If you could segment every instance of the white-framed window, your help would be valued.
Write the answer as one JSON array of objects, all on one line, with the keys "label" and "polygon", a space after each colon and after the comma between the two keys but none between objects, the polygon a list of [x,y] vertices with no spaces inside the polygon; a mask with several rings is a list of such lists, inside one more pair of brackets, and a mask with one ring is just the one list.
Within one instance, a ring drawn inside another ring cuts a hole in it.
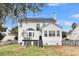
[{"label": "white-framed window", "polygon": [[28,34],[27,32],[27,36],[28,38]]},{"label": "white-framed window", "polygon": [[27,35],[27,37],[34,37],[34,32],[28,32]]},{"label": "white-framed window", "polygon": [[55,36],[55,31],[49,31],[49,37],[51,37]]},{"label": "white-framed window", "polygon": [[44,37],[47,37],[47,31],[44,31]]},{"label": "white-framed window", "polygon": [[57,31],[57,36],[60,36],[60,31]]},{"label": "white-framed window", "polygon": [[36,30],[39,31],[40,29],[40,24],[37,24],[36,26]]},{"label": "white-framed window", "polygon": [[52,33],[52,36],[55,36],[55,31],[50,32]]},{"label": "white-framed window", "polygon": [[49,31],[49,35],[51,38],[52,34],[52,31]]},{"label": "white-framed window", "polygon": [[32,37],[32,33],[30,31],[29,33],[29,37]]},{"label": "white-framed window", "polygon": [[33,38],[34,36],[34,31],[33,33]]}]

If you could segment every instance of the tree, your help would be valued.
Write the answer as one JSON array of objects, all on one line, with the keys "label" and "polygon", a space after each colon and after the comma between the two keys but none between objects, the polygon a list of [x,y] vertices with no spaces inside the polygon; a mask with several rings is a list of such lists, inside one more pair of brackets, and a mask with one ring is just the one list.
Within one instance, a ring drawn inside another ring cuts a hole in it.
[{"label": "tree", "polygon": [[15,35],[15,40],[18,40],[18,26],[17,26],[13,28],[12,29],[10,32]]},{"label": "tree", "polygon": [[1,32],[0,35],[0,43],[1,41],[5,36],[4,34],[3,36]]},{"label": "tree", "polygon": [[17,36],[18,34],[18,26],[17,26],[11,29],[13,30],[9,31],[13,34]]},{"label": "tree", "polygon": [[75,29],[77,25],[76,23],[72,23],[72,29]]},{"label": "tree", "polygon": [[17,21],[19,18],[19,20],[24,17],[26,17],[26,16],[29,12],[33,12],[34,13],[42,11],[42,9],[44,5],[45,4],[40,4],[30,3],[24,4],[26,3],[7,3],[3,4],[4,3],[0,4],[0,19],[3,21],[5,21],[5,18],[8,16],[14,19],[13,20],[13,21]]},{"label": "tree", "polygon": [[63,31],[62,34],[62,38],[66,38],[67,36],[67,32]]},{"label": "tree", "polygon": [[0,23],[0,43],[1,41],[1,40],[6,36],[2,33],[7,31],[5,30],[8,29],[2,26],[4,24]]}]

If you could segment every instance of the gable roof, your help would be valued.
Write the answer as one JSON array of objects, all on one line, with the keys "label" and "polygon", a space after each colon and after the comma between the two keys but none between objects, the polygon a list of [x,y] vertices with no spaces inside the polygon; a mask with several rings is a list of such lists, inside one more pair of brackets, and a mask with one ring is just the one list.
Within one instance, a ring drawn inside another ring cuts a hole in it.
[{"label": "gable roof", "polygon": [[42,27],[43,28],[48,26],[52,24],[53,24],[58,27],[61,28],[63,28],[57,24],[53,23],[50,23]]},{"label": "gable roof", "polygon": [[55,23],[57,21],[55,19],[51,18],[23,18],[22,21],[25,22],[51,22]]},{"label": "gable roof", "polygon": [[74,31],[72,30],[71,30],[67,33],[70,34]]}]

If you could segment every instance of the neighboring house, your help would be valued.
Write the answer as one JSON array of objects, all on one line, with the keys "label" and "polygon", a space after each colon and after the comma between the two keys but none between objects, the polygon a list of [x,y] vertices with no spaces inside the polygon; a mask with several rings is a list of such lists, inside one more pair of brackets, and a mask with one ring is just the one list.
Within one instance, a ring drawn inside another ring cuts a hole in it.
[{"label": "neighboring house", "polygon": [[70,30],[67,36],[68,39],[73,40],[79,40],[79,25],[77,25],[77,26],[74,30]]},{"label": "neighboring house", "polygon": [[74,29],[69,31],[67,37],[63,40],[62,41],[62,45],[66,45],[75,46],[79,46],[79,25],[76,25],[78,26]]},{"label": "neighboring house", "polygon": [[60,26],[56,24],[56,20],[52,18],[23,18],[25,19],[21,19],[23,20],[19,22],[18,25],[18,43],[24,45],[39,45],[39,41],[41,38],[43,45],[62,45],[62,27],[60,27]]},{"label": "neighboring house", "polygon": [[12,34],[9,29],[6,29],[6,31],[1,33],[4,33],[5,37],[1,40],[3,41],[1,42],[6,41],[14,40],[15,36],[15,35]]}]

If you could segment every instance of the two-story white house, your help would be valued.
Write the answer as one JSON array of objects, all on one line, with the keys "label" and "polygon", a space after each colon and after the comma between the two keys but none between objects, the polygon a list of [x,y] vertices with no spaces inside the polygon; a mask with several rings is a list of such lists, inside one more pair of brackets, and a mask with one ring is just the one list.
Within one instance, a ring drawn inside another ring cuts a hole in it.
[{"label": "two-story white house", "polygon": [[21,19],[23,20],[19,22],[18,25],[18,43],[23,45],[27,45],[25,44],[30,45],[28,44],[33,45],[39,45],[39,41],[41,37],[43,45],[62,45],[62,27],[60,27],[60,26],[56,24],[56,20],[52,18],[23,18],[25,19]]}]

